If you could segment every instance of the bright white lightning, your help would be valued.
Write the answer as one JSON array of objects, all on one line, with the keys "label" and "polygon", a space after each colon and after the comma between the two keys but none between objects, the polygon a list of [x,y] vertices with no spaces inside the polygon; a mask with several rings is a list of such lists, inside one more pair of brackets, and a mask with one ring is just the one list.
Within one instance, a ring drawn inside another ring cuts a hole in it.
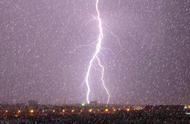
[{"label": "bright white lightning", "polygon": [[98,55],[101,49],[102,41],[104,36],[103,34],[102,21],[100,16],[99,5],[98,7],[99,3],[99,0],[96,0],[96,6],[97,18],[96,16],[98,23],[99,34],[98,37],[96,47],[96,49],[91,59],[90,60],[88,68],[86,74],[85,81],[87,88],[86,101],[89,105],[90,101],[89,97],[91,90],[89,84],[89,80],[90,74],[93,64],[95,61],[96,59],[98,63],[98,64],[101,69],[101,78],[102,84],[108,96],[107,100],[107,104],[108,104],[110,99],[110,95],[108,89],[106,87],[104,79],[104,71],[105,71],[104,67],[101,62],[100,57],[99,59]]},{"label": "bright white lightning", "polygon": [[100,60],[99,57],[96,57],[99,65],[101,68],[101,80],[104,88],[108,96],[107,103],[108,105],[110,100],[110,95],[108,90],[105,84],[104,78],[104,74],[105,70],[103,65],[102,65]]}]

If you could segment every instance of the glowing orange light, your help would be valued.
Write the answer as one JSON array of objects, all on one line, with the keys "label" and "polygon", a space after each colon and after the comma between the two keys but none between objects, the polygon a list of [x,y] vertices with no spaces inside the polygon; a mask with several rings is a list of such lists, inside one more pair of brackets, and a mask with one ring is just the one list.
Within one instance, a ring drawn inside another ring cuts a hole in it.
[{"label": "glowing orange light", "polygon": [[21,113],[21,110],[18,110],[17,113]]},{"label": "glowing orange light", "polygon": [[185,104],[184,109],[190,109],[190,105],[186,105]]},{"label": "glowing orange light", "polygon": [[190,109],[190,105],[187,105],[187,108]]},{"label": "glowing orange light", "polygon": [[109,112],[109,108],[108,110],[106,107],[105,112]]},{"label": "glowing orange light", "polygon": [[91,112],[94,110],[92,109],[87,110],[90,112]]},{"label": "glowing orange light", "polygon": [[128,113],[130,110],[129,108],[126,109]]},{"label": "glowing orange light", "polygon": [[34,113],[34,110],[32,109],[31,108],[30,113]]}]

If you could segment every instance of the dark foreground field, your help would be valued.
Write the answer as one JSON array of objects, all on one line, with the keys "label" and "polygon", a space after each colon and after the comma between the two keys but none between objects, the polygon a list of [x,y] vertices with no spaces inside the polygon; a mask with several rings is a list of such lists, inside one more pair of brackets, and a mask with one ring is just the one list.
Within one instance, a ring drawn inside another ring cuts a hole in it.
[{"label": "dark foreground field", "polygon": [[142,111],[140,112],[119,112],[112,114],[80,114],[82,115],[76,114],[64,116],[59,116],[51,115],[44,117],[30,117],[8,118],[2,118],[0,122],[2,122],[0,124],[148,124],[190,124],[190,117],[187,115],[180,113],[174,113],[170,112],[164,113],[146,113]]},{"label": "dark foreground field", "polygon": [[[74,107],[76,108],[70,107],[45,107],[47,108],[41,107],[33,108],[29,107],[25,107],[22,111],[20,109],[16,111],[10,109],[10,110],[6,109],[0,116],[0,124],[190,124],[190,117],[189,113],[190,107],[189,105],[189,108],[184,108],[184,106],[156,106],[152,107],[148,106],[140,110],[136,110],[132,108],[128,107],[126,110],[126,107],[122,109],[111,107],[103,108],[105,107],[95,107],[90,106],[86,107]],[[24,110],[26,109],[27,111]]]}]

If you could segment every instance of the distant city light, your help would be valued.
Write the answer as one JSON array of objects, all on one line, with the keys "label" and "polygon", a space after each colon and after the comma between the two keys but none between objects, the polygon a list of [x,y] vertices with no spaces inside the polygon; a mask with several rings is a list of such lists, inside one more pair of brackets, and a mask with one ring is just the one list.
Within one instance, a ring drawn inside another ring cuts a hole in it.
[{"label": "distant city light", "polygon": [[80,111],[81,112],[83,112],[82,108]]},{"label": "distant city light", "polygon": [[80,104],[83,106],[85,106],[85,103]]},{"label": "distant city light", "polygon": [[18,110],[17,113],[21,113],[21,110]]},{"label": "distant city light", "polygon": [[31,108],[30,113],[34,113],[34,110],[32,109]]},{"label": "distant city light", "polygon": [[74,110],[73,108],[71,111],[72,113],[76,111]]},{"label": "distant city light", "polygon": [[135,106],[134,109],[135,110],[139,111],[144,109],[143,108],[142,106]]},{"label": "distant city light", "polygon": [[185,104],[184,109],[190,109],[190,105],[186,105]]},{"label": "distant city light", "polygon": [[129,108],[126,109],[128,113],[130,110]]},{"label": "distant city light", "polygon": [[113,108],[113,111],[116,112],[116,110],[117,109]]},{"label": "distant city light", "polygon": [[186,112],[186,115],[190,115],[190,112]]},{"label": "distant city light", "polygon": [[109,109],[107,108],[106,107],[105,112],[109,112]]},{"label": "distant city light", "polygon": [[92,109],[87,110],[90,112],[91,112],[94,110]]},{"label": "distant city light", "polygon": [[184,109],[187,109],[187,106],[185,104]]}]

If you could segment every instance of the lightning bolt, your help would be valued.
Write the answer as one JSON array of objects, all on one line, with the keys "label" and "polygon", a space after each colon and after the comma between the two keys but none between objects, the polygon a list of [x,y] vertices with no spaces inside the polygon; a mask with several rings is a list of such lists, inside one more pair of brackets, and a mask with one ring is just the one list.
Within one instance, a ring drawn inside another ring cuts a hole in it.
[{"label": "lightning bolt", "polygon": [[107,94],[107,104],[109,103],[110,99],[110,95],[108,90],[105,84],[104,77],[105,68],[104,67],[102,64],[100,59],[99,56],[98,56],[101,50],[103,38],[104,37],[103,33],[102,20],[100,16],[99,5],[99,0],[96,0],[96,11],[97,15],[96,19],[97,17],[98,25],[99,33],[96,45],[96,49],[91,59],[90,58],[89,66],[88,66],[85,78],[85,81],[87,88],[86,101],[89,105],[90,101],[90,98],[89,98],[91,90],[90,88],[89,81],[90,73],[92,69],[92,67],[95,61],[97,61],[98,66],[101,68],[101,81],[104,88]]}]

